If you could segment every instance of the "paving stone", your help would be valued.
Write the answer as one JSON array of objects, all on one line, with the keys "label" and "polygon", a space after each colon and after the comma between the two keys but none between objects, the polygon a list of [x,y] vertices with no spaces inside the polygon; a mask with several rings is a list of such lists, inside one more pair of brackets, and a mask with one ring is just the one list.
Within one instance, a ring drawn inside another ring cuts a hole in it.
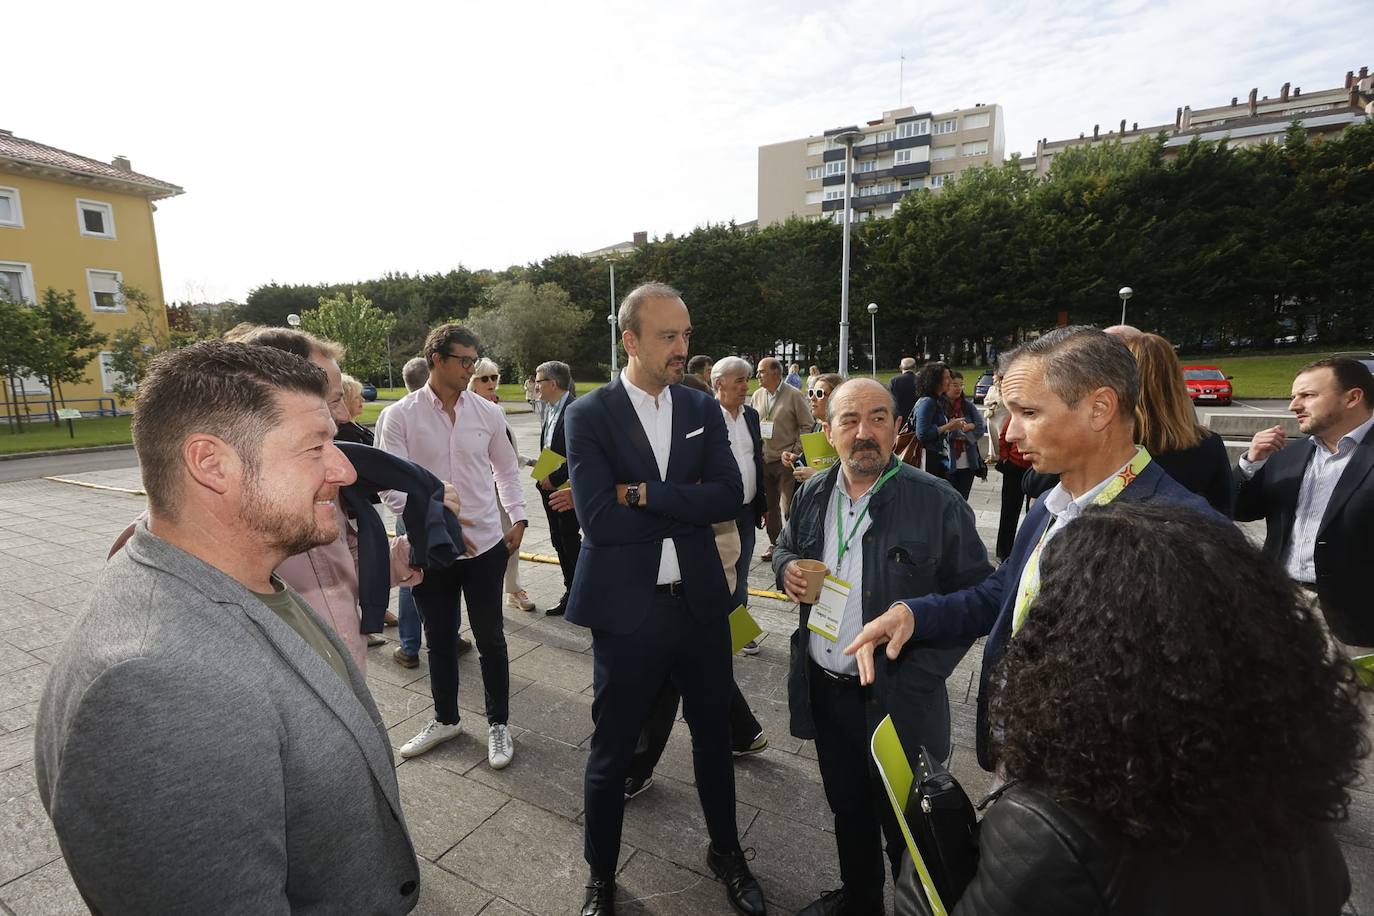
[{"label": "paving stone", "polygon": [[508,901],[498,897],[493,899],[481,912],[480,916],[529,916],[529,911],[516,906]]},{"label": "paving stone", "polygon": [[389,728],[419,713],[432,709],[433,704],[429,697],[389,684],[383,683],[374,679],[369,682],[369,688],[383,719],[383,723]]},{"label": "paving stone", "polygon": [[1365,914],[1374,912],[1374,850],[1364,847],[1343,845],[1343,850],[1351,882],[1352,889],[1348,904],[1356,914]]},{"label": "paving stone", "polygon": [[35,788],[0,805],[0,837],[4,837],[4,843],[0,845],[0,886],[5,884],[58,858],[61,854],[56,835]]},{"label": "paving stone", "polygon": [[471,779],[566,818],[576,817],[583,810],[583,776],[588,756],[586,750],[531,732],[516,733],[513,729],[515,745],[514,759],[506,769],[497,771],[486,765],[484,756],[482,765],[470,769],[465,773]]},{"label": "paving stone", "polygon": [[582,835],[580,827],[550,812],[518,800],[513,800],[436,863],[442,868],[479,884],[482,888],[539,916],[565,916],[581,904],[587,870],[582,854]]},{"label": "paving stone", "polygon": [[591,735],[593,728],[591,713],[592,703],[590,697],[535,682],[512,698],[511,721],[526,729],[570,745],[580,745]]},{"label": "paving stone", "polygon": [[58,858],[0,888],[0,899],[15,916],[70,916],[89,912],[76,887],[62,858]]},{"label": "paving stone", "polygon": [[[484,724],[464,720],[463,731],[459,736],[435,747],[420,757],[414,758],[462,775],[478,764],[485,764],[487,757],[486,728]],[[393,748],[395,759],[400,762],[399,750],[402,745],[416,735],[434,716],[428,709],[391,727],[388,731],[388,738]],[[474,727],[480,727],[480,735],[473,732]]]},{"label": "paving stone", "polygon": [[4,641],[21,650],[29,651],[47,646],[60,644],[67,637],[75,618],[67,615],[52,615],[46,619],[4,630]]},{"label": "paving stone", "polygon": [[0,770],[0,804],[5,803],[35,788],[35,771],[32,760]]},{"label": "paving stone", "polygon": [[39,701],[34,701],[0,713],[0,733],[16,731],[34,724],[39,706]]},{"label": "paving stone", "polygon": [[769,812],[761,812],[741,840],[743,846],[756,848],[756,857],[751,864],[751,869],[762,886],[771,908],[773,903],[795,912],[813,901],[823,892],[840,886],[839,870],[834,835]]},{"label": "paving stone", "polygon": [[593,662],[590,656],[577,652],[545,645],[539,647],[512,663],[512,672],[572,692],[580,692],[591,685]]},{"label": "paving stone", "polygon": [[724,912],[729,910],[723,887],[717,880],[706,875],[704,862],[698,871],[689,870],[641,850],[635,852],[617,875],[616,912],[630,916],[696,916],[703,913]]},{"label": "paving stone", "polygon": [[0,642],[0,674],[12,672],[32,665],[41,663],[40,659],[19,648],[13,646],[5,642]]},{"label": "paving stone", "polygon": [[369,683],[380,682],[399,687],[405,687],[427,676],[428,670],[425,653],[422,649],[419,656],[420,662],[419,667],[406,669],[394,661],[393,654],[400,640],[392,638],[395,632],[393,628],[385,634],[390,638],[387,644],[369,649],[367,655],[368,666],[367,675]]},{"label": "paving stone", "polygon": [[420,871],[420,892],[418,906],[411,912],[417,916],[473,916],[480,912],[489,912],[484,908],[495,899],[492,895],[471,883],[421,858],[418,862]]},{"label": "paving stone", "polygon": [[735,767],[736,794],[738,799],[754,807],[824,830],[833,830],[833,820],[820,779],[817,764],[793,754],[780,752],[770,748],[761,754],[739,759]]},{"label": "paving stone", "polygon": [[542,645],[566,650],[578,653],[588,653],[592,646],[591,630],[568,623],[563,617],[545,617],[541,614],[529,623],[523,635],[527,638],[538,641]]},{"label": "paving stone", "polygon": [[955,746],[949,765],[949,770],[959,782],[975,805],[982,801],[992,789],[995,775],[984,770],[978,765],[975,751],[971,748]]},{"label": "paving stone", "polygon": [[396,771],[407,824],[417,853],[430,860],[436,860],[500,809],[508,800],[507,796],[418,757],[401,763]]},{"label": "paving stone", "polygon": [[[626,805],[622,836],[623,843],[690,869],[699,870],[704,868],[703,857],[710,840],[695,786],[675,779],[656,777],[653,787],[645,794]],[[758,808],[737,799],[736,808],[737,827],[741,835],[746,831],[758,813]]]}]

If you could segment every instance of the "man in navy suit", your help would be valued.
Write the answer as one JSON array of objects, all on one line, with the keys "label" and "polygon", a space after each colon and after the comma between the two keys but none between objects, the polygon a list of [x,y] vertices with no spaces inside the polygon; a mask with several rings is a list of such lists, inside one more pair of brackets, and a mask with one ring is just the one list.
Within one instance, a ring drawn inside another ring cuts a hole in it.
[{"label": "man in navy suit", "polygon": [[1244,521],[1266,518],[1265,554],[1283,565],[1291,578],[1319,603],[1330,631],[1348,647],[1374,647],[1374,613],[1370,609],[1368,568],[1369,546],[1374,535],[1374,438],[1368,434],[1374,425],[1374,379],[1365,364],[1351,358],[1331,357],[1305,365],[1295,377],[1289,409],[1297,416],[1300,431],[1311,438],[1288,444],[1281,425],[1258,431],[1236,470],[1239,487],[1235,518]]},{"label": "man in navy suit", "polygon": [[624,783],[639,733],[660,687],[670,678],[683,697],[685,716],[692,735],[695,780],[710,838],[705,862],[724,881],[731,906],[747,916],[763,916],[763,892],[749,870],[738,838],[728,712],[732,688],[731,638],[727,616],[734,607],[710,525],[735,519],[742,503],[741,477],[731,450],[720,408],[711,397],[681,386],[691,332],[689,313],[676,289],[654,282],[636,288],[622,301],[618,317],[629,361],[620,379],[577,400],[567,409],[565,423],[573,495],[584,538],[566,614],[569,621],[592,629],[594,664],[593,730],[584,784],[585,809],[584,854],[591,871],[582,916],[614,913],[614,892],[624,806]]},{"label": "man in navy suit", "polygon": [[988,721],[989,679],[1018,627],[1032,610],[1039,585],[1039,555],[1045,544],[1090,505],[1113,501],[1164,502],[1215,515],[1207,502],[1176,483],[1134,441],[1134,411],[1139,392],[1138,369],[1128,349],[1118,340],[1092,327],[1058,327],[1007,355],[1001,392],[1012,417],[1005,437],[1041,472],[1060,473],[1060,482],[1035,503],[1020,527],[1010,556],[982,583],[960,591],[898,602],[869,624],[845,651],[857,655],[862,683],[872,683],[874,647],[887,641],[886,657],[895,661],[908,643],[939,645],[986,636],[977,714],[977,750],[980,766],[991,771],[996,765]]},{"label": "man in navy suit", "polygon": [[[567,506],[567,496],[555,501],[554,495],[570,478],[566,462],[537,483],[550,530],[551,539],[563,574],[564,592],[558,603],[544,612],[548,616],[559,616],[565,613],[581,545],[578,519],[575,511]],[[535,383],[539,398],[547,407],[541,430],[540,451],[548,449],[567,458],[564,417],[567,408],[575,398],[570,367],[561,361],[547,361],[536,368]]]}]

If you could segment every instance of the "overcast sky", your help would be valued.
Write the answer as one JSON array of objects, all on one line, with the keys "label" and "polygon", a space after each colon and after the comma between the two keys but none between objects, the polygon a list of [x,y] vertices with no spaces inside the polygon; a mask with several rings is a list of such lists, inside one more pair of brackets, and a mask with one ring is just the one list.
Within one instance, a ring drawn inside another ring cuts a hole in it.
[{"label": "overcast sky", "polygon": [[158,235],[167,299],[241,300],[265,282],[346,282],[398,271],[499,268],[612,244],[641,229],[656,235],[756,216],[757,146],[877,117],[903,100],[923,111],[999,103],[1006,118],[1007,152],[1033,153],[1036,137],[1060,138],[1127,121],[1172,123],[1175,107],[1220,105],[1256,86],[1273,97],[1286,80],[1310,92],[1342,84],[1345,71],[1374,63],[1370,43],[1349,3],[1194,0],[1091,2],[727,2],[311,3],[164,4],[100,2],[6,4],[0,129],[96,158],[127,154],[136,170],[183,186],[187,194],[159,203]]}]

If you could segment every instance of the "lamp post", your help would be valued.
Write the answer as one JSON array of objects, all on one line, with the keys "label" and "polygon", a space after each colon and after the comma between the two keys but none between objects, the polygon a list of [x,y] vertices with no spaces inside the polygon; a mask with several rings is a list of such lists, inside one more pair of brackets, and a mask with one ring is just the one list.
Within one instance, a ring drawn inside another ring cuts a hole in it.
[{"label": "lamp post", "polygon": [[839,349],[838,370],[840,375],[848,376],[849,340],[849,281],[851,218],[852,164],[852,146],[865,135],[854,126],[840,130],[831,137],[832,142],[845,145],[844,189],[842,221],[843,233],[842,261],[841,316],[839,328]]},{"label": "lamp post", "polygon": [[1122,303],[1121,323],[1123,326],[1126,322],[1126,303],[1133,295],[1133,289],[1128,286],[1123,286],[1118,293]]},{"label": "lamp post", "polygon": [[286,323],[293,328],[298,327],[301,323],[300,315],[293,313],[286,315]]},{"label": "lamp post", "polygon": [[866,308],[871,317],[871,337],[873,372],[873,378],[877,379],[877,372],[878,354],[876,340],[876,314],[878,307],[877,303],[870,302]]},{"label": "lamp post", "polygon": [[608,321],[610,328],[610,346],[611,350],[610,375],[610,380],[614,381],[618,374],[618,343],[614,265],[616,261],[612,258],[607,258],[610,274],[610,310],[608,316]]}]

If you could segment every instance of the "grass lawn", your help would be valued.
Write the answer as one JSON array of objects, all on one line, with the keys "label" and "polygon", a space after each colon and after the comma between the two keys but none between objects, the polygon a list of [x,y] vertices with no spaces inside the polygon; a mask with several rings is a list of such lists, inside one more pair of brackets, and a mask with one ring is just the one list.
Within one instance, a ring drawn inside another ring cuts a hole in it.
[{"label": "grass lawn", "polygon": [[132,417],[126,415],[115,417],[93,418],[72,421],[75,438],[70,437],[66,421],[55,427],[50,421],[42,421],[24,426],[24,433],[15,433],[12,426],[7,425],[0,429],[0,454],[4,454],[131,443],[130,425]]},{"label": "grass lawn", "polygon": [[1185,365],[1215,365],[1226,375],[1234,377],[1232,381],[1235,398],[1290,398],[1293,378],[1303,365],[1331,354],[1331,350],[1309,351],[1250,356],[1180,355],[1180,361]]}]

